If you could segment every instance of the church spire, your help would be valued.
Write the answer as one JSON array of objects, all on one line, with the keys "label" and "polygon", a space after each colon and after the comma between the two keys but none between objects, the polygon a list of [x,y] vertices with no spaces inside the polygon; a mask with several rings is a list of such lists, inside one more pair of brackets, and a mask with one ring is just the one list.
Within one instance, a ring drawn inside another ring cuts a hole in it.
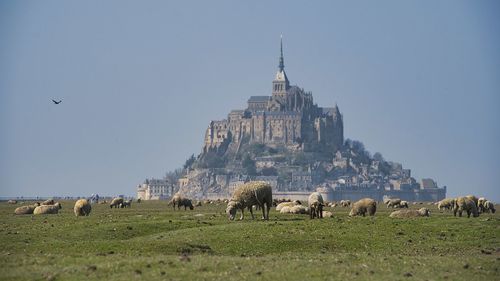
[{"label": "church spire", "polygon": [[283,51],[282,36],[281,34],[280,43],[280,53],[279,66],[279,70],[282,71],[284,70],[284,64]]}]

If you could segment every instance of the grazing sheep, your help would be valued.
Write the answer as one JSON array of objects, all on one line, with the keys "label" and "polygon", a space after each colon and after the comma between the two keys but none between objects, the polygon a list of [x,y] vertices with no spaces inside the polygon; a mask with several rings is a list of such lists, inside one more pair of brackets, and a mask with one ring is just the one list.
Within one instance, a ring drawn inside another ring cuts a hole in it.
[{"label": "grazing sheep", "polygon": [[33,214],[34,209],[38,206],[28,205],[30,206],[23,206],[16,208],[14,212],[16,215]]},{"label": "grazing sheep", "polygon": [[493,202],[487,200],[483,203],[484,211],[484,212],[489,213],[490,211],[494,214],[496,211],[495,207],[493,203]]},{"label": "grazing sheep", "polygon": [[116,207],[114,208],[116,208],[120,207],[123,202],[123,198],[118,197],[113,199],[112,200],[110,204],[110,208]]},{"label": "grazing sheep", "polygon": [[74,210],[75,216],[89,216],[89,215],[91,211],[91,205],[87,199],[81,199],[77,200],[74,206]]},{"label": "grazing sheep", "polygon": [[471,199],[470,200],[474,201],[474,202],[476,205],[477,208],[479,202],[478,202],[479,200],[476,196],[472,195],[468,195],[464,197]]},{"label": "grazing sheep", "polygon": [[276,207],[276,211],[281,211],[282,208],[286,206],[287,207],[292,207],[300,204],[297,203],[299,202],[294,201],[292,202],[285,202],[279,203]]},{"label": "grazing sheep", "polygon": [[197,207],[201,207],[202,206],[202,202],[200,201],[196,201],[198,202],[194,205]]},{"label": "grazing sheep", "polygon": [[124,201],[120,204],[120,208],[131,207],[132,200],[130,199],[125,201]]},{"label": "grazing sheep", "polygon": [[33,213],[34,215],[45,214],[58,214],[59,209],[61,209],[62,208],[60,203],[56,203],[53,205],[44,205],[38,206],[34,209]]},{"label": "grazing sheep", "polygon": [[349,200],[341,200],[339,203],[340,206],[343,207],[349,207],[351,205],[351,201]]},{"label": "grazing sheep", "polygon": [[138,203],[141,203],[142,199],[141,201],[141,198],[139,198],[135,201]]},{"label": "grazing sheep", "polygon": [[10,204],[17,204],[17,201],[15,200],[8,200],[7,203]]},{"label": "grazing sheep", "polygon": [[388,208],[393,207],[391,208],[399,207],[401,203],[401,199],[389,199],[386,204]]},{"label": "grazing sheep", "polygon": [[179,193],[176,193],[172,198],[169,204],[173,204],[174,212],[175,210],[176,204],[179,211],[181,206],[184,206],[185,210],[189,207],[191,211],[192,209],[193,211],[194,207],[192,203],[192,200],[184,197]]},{"label": "grazing sheep", "polygon": [[409,204],[408,201],[406,201],[402,200],[400,203],[399,207],[402,208],[407,208],[407,209],[409,208]]},{"label": "grazing sheep", "polygon": [[55,203],[53,199],[49,199],[41,203],[41,205],[54,205]]},{"label": "grazing sheep", "polygon": [[439,210],[452,210],[454,207],[455,203],[455,199],[453,198],[447,198],[438,202],[438,206],[437,204]]},{"label": "grazing sheep", "polygon": [[454,215],[455,217],[458,211],[459,217],[461,217],[464,210],[465,211],[467,212],[467,217],[470,218],[470,214],[472,213],[474,218],[479,216],[479,214],[477,208],[477,206],[474,200],[468,197],[458,197],[455,202],[454,210]]},{"label": "grazing sheep", "polygon": [[478,200],[477,206],[478,208],[478,212],[481,213],[485,212],[486,210],[485,205],[484,205],[487,200],[483,197],[480,197]]},{"label": "grazing sheep", "polygon": [[324,201],[322,195],[318,192],[314,192],[312,193],[311,193],[308,199],[308,203],[310,218],[313,219],[316,217],[321,218],[323,218],[323,211]]},{"label": "grazing sheep", "polygon": [[360,215],[365,216],[367,212],[370,216],[374,216],[376,211],[376,201],[370,198],[364,198],[354,203],[351,210],[349,214],[349,216],[356,216]]},{"label": "grazing sheep", "polygon": [[430,212],[429,209],[424,207],[418,210],[399,210],[392,212],[389,216],[392,218],[403,218],[422,217],[426,217],[430,216]]},{"label": "grazing sheep", "polygon": [[[227,205],[226,212],[228,215],[230,220],[234,220],[237,210],[240,209],[241,213],[240,221],[244,218],[244,209],[250,207],[254,205],[260,205],[263,214],[262,219],[269,219],[269,212],[273,202],[272,197],[272,187],[265,182],[258,181],[254,181],[242,185],[237,188],[234,193],[231,199]],[[254,219],[253,210],[249,209],[253,220]],[[264,203],[267,208],[267,213],[264,207]]]}]

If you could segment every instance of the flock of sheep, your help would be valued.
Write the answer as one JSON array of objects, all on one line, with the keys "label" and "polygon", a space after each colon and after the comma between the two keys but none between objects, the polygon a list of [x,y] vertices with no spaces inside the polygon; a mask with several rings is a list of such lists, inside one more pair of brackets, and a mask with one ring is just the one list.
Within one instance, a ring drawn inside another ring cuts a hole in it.
[{"label": "flock of sheep", "polygon": [[[280,213],[307,214],[313,219],[333,216],[332,212],[323,210],[326,207],[352,207],[348,216],[374,216],[377,209],[377,202],[370,198],[365,198],[353,203],[349,200],[342,200],[337,203],[333,202],[327,203],[319,192],[310,193],[307,206],[298,200],[273,200],[271,186],[264,182],[254,181],[242,185],[236,189],[231,199],[213,201],[205,200],[204,204],[227,202],[226,212],[230,220],[234,220],[239,209],[241,213],[240,220],[244,219],[244,210],[247,209],[254,220],[253,208],[262,210],[262,219],[268,220],[271,207],[275,206]],[[469,195],[464,197],[448,198],[435,203],[440,211],[453,210],[454,215],[462,216],[463,211],[469,216],[477,217],[481,213],[495,213],[494,203],[485,199]],[[424,207],[417,210],[409,210],[409,202],[399,199],[385,199],[383,203],[389,208],[400,208],[388,215],[393,218],[405,218],[430,216],[430,210]],[[36,214],[57,214],[62,207],[60,203],[51,199],[43,202],[19,207],[14,210],[15,215]],[[179,194],[175,194],[168,204],[173,206],[174,210],[182,208],[194,210],[193,201]],[[88,216],[92,208],[88,199],[79,199],[74,206],[74,212],[76,216]],[[120,208],[131,207],[132,201],[117,197],[110,202],[110,208]],[[16,205],[16,201],[10,200],[9,203]],[[201,206],[201,201],[197,201],[196,206]],[[107,204],[103,200],[100,204]],[[136,201],[140,204],[140,198]]]}]

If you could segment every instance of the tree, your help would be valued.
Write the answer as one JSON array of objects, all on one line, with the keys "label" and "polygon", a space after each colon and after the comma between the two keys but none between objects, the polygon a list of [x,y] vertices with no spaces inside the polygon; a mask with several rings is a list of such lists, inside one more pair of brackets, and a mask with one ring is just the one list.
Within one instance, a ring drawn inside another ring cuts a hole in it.
[{"label": "tree", "polygon": [[381,153],[377,152],[373,155],[373,160],[381,162],[384,162],[385,161]]},{"label": "tree", "polygon": [[190,168],[195,161],[196,159],[193,153],[190,158],[188,158],[183,166],[183,170],[184,169]]},{"label": "tree", "polygon": [[246,174],[252,176],[256,175],[256,172],[255,161],[250,158],[249,154],[246,154],[242,162],[242,166]]}]

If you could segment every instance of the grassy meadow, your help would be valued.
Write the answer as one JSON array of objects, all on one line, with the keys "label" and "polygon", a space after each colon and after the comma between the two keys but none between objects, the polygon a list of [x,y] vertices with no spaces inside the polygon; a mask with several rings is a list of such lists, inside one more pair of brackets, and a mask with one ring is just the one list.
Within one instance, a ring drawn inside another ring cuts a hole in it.
[{"label": "grassy meadow", "polygon": [[[244,221],[229,221],[224,213],[225,205],[208,205],[185,211],[173,211],[166,201],[156,201],[133,203],[131,208],[110,209],[108,205],[94,204],[90,217],[75,217],[72,210],[74,201],[61,201],[63,208],[58,215],[14,216],[14,209],[19,206],[0,201],[0,280],[270,280],[412,280],[500,280],[500,214],[483,214],[477,218],[455,218],[451,212],[440,213],[435,206],[428,206],[432,212],[430,218],[408,219],[392,219],[387,216],[392,211],[380,205],[375,217],[348,217],[349,208],[325,208],[333,211],[334,217],[311,221],[307,215],[280,214],[272,209],[269,221],[251,220],[248,211]],[[421,208],[420,204],[409,208]]]}]

